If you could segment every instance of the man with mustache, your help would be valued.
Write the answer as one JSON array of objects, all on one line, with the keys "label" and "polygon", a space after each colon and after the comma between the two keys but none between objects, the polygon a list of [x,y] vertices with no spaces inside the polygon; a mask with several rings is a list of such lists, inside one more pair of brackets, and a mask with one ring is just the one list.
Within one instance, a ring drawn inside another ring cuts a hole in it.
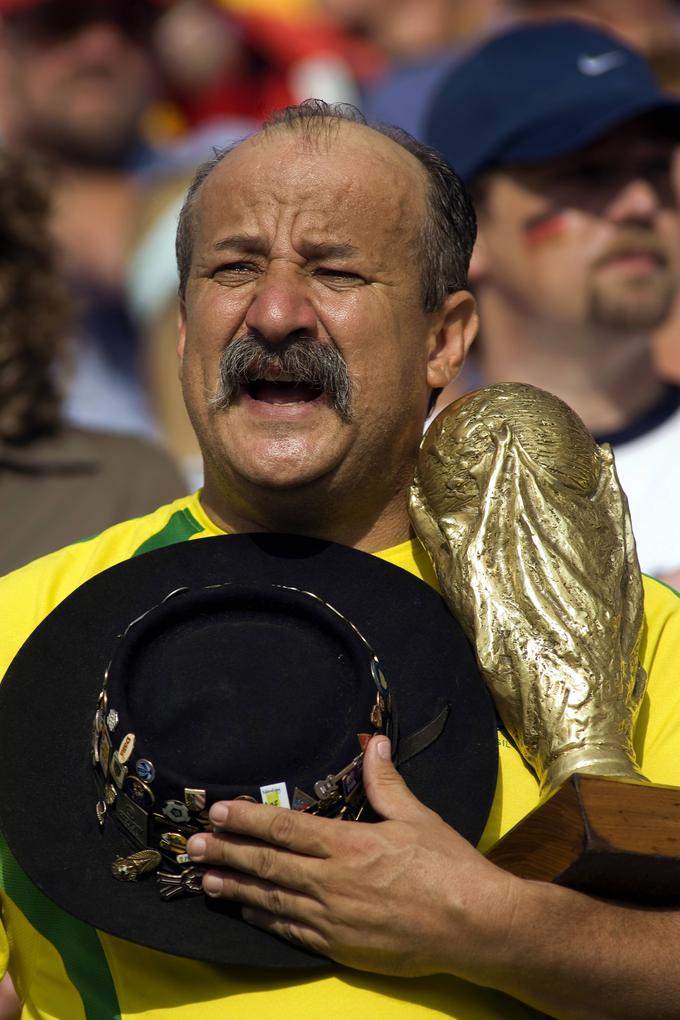
[{"label": "man with mustache", "polygon": [[[394,131],[371,129],[346,112],[314,103],[282,112],[260,132],[199,170],[180,217],[177,240],[181,309],[178,352],[183,391],[206,465],[203,491],[29,565],[0,583],[5,630],[0,672],[39,622],[80,584],[111,565],[163,546],[227,532],[290,532],[342,543],[372,553],[435,585],[432,568],[409,527],[407,494],[431,394],[455,378],[477,327],[475,303],[466,287],[466,269],[475,235],[474,214],[459,180],[435,152]],[[93,954],[62,968],[57,945],[65,947],[73,925],[43,896],[37,910],[28,881],[8,868],[0,933],[0,963],[12,951],[17,985],[37,1015],[79,1016],[106,992],[121,1017],[328,1017],[333,1016],[528,1020],[547,1011],[556,1017],[674,1015],[680,988],[675,960],[680,934],[676,915],[665,912],[637,912],[546,884],[524,882],[498,869],[410,793],[391,764],[388,738],[376,736],[367,744],[366,791],[382,822],[370,825],[325,819],[241,800],[212,806],[210,818],[217,833],[193,837],[186,846],[191,859],[209,867],[204,893],[245,904],[244,919],[331,957],[342,966],[311,976],[214,966],[170,956],[82,926],[80,936]],[[671,665],[680,648],[680,619],[676,597],[662,585],[648,581],[646,659],[654,695],[645,772],[653,781],[680,782],[680,768],[668,715],[678,695]],[[537,805],[538,789],[515,748],[501,738],[502,775],[482,846]],[[36,839],[40,838],[40,807],[36,802]],[[33,952],[20,952],[29,936]]]},{"label": "man with mustache", "polygon": [[615,38],[579,23],[550,22],[519,27],[487,43],[450,73],[430,112],[429,141],[446,154],[472,189],[480,226],[471,272],[484,329],[476,359],[483,382],[525,381],[555,392],[575,409],[598,439],[613,444],[620,479],[629,499],[642,570],[680,586],[680,535],[675,522],[679,476],[673,468],[680,443],[680,391],[657,378],[650,356],[651,333],[666,319],[677,287],[678,221],[669,172],[680,129],[676,111],[665,106],[642,59]]},{"label": "man with mustache", "polygon": [[226,410],[237,399],[242,386],[248,390],[249,395],[261,400],[267,399],[266,394],[276,403],[277,396],[297,397],[304,402],[325,394],[331,398],[335,409],[344,421],[351,422],[351,382],[346,364],[334,346],[314,344],[314,336],[299,337],[278,348],[270,345],[257,334],[246,334],[225,348],[220,359],[218,388],[210,403],[213,408]]}]

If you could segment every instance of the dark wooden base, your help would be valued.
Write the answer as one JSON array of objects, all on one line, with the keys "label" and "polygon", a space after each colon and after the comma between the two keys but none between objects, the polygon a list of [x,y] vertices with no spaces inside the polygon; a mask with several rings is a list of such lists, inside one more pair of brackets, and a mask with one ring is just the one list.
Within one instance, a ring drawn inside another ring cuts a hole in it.
[{"label": "dark wooden base", "polygon": [[499,866],[521,877],[554,882],[592,894],[625,902],[671,906],[680,904],[680,788],[657,786],[583,774],[573,776],[552,797],[519,823],[488,852],[489,859]]}]

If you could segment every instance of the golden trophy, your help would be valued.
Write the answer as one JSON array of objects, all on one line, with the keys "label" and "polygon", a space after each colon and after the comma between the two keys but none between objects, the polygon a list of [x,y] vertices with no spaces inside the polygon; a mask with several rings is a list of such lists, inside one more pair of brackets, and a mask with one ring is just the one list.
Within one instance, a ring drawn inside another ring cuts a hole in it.
[{"label": "golden trophy", "polygon": [[626,498],[619,484],[610,447],[597,445],[577,415],[557,397],[525,384],[498,384],[462,397],[439,414],[423,439],[410,496],[411,519],[435,566],[442,593],[470,640],[503,725],[540,781],[541,805],[506,835],[488,854],[495,863],[523,877],[555,881],[616,898],[648,902],[680,903],[680,790],[648,784],[636,764],[631,735],[647,679],[638,659],[643,613],[643,591]]}]

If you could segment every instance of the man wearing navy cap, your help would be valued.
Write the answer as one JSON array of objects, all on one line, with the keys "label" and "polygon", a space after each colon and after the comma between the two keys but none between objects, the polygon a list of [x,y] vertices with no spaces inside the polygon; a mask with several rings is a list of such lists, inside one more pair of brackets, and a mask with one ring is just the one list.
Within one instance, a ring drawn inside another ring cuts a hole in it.
[{"label": "man wearing navy cap", "polygon": [[661,93],[642,58],[613,37],[579,23],[559,22],[523,26],[492,40],[452,71],[432,106],[428,140],[445,154],[471,187],[481,230],[471,268],[483,324],[478,356],[484,382],[523,381],[554,391],[577,411],[599,440],[613,444],[620,479],[629,499],[642,569],[675,585],[680,584],[680,536],[674,519],[679,494],[677,473],[671,470],[680,442],[680,391],[656,378],[650,355],[650,333],[666,319],[677,285],[678,225],[670,178],[671,161],[680,131],[680,108]]}]

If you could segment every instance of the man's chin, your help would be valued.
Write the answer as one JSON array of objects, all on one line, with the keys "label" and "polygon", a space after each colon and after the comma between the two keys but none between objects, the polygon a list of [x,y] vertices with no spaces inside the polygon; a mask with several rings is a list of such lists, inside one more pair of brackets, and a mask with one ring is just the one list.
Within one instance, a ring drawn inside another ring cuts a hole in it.
[{"label": "man's chin", "polygon": [[594,324],[610,329],[618,329],[625,332],[650,331],[662,325],[670,313],[675,295],[675,287],[667,284],[630,280],[625,291],[594,295],[591,307],[591,317]]},{"label": "man's chin", "polygon": [[261,464],[242,468],[238,473],[243,481],[252,488],[263,492],[272,497],[281,494],[281,496],[298,494],[314,486],[327,476],[332,469],[332,465],[325,463],[318,463],[301,465],[276,462],[272,464]]},{"label": "man's chin", "polygon": [[246,486],[271,493],[298,490],[313,485],[333,471],[335,467],[343,461],[347,445],[337,442],[337,437],[329,436],[325,443],[317,437],[311,441],[309,436],[292,434],[270,442],[253,440],[240,446],[233,446],[229,452],[230,474]]},{"label": "man's chin", "polygon": [[63,130],[51,130],[35,140],[49,151],[68,162],[86,167],[101,168],[119,165],[126,159],[136,140],[136,136],[130,124],[117,125],[109,130],[107,126],[109,122],[107,117],[100,117],[91,121],[76,125],[65,125]]},{"label": "man's chin", "polygon": [[235,485],[274,494],[296,491],[311,486],[334,471],[344,460],[352,443],[353,427],[343,422],[326,398],[309,404],[277,406],[246,398],[239,398],[230,408],[216,411],[213,418],[211,447],[214,452],[217,473],[224,478],[232,477]]}]

